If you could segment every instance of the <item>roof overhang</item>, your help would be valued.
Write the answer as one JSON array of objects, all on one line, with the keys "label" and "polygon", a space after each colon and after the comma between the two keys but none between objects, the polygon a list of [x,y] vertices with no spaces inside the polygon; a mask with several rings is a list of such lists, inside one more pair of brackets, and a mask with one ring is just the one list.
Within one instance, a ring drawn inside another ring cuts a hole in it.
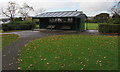
[{"label": "roof overhang", "polygon": [[63,11],[61,12],[48,12],[37,15],[34,17],[32,18],[69,18],[73,17],[80,18],[81,15],[86,15],[81,11]]}]

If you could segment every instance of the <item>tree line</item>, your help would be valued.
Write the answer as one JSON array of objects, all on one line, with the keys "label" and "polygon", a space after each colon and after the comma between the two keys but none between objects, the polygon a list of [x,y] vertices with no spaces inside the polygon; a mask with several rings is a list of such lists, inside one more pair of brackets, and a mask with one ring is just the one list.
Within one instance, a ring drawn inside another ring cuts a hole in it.
[{"label": "tree line", "polygon": [[120,1],[118,2],[112,7],[110,11],[112,14],[112,16],[111,16],[107,13],[101,13],[97,15],[94,17],[91,18],[93,19],[87,19],[86,23],[87,22],[98,23],[107,23],[120,24]]}]

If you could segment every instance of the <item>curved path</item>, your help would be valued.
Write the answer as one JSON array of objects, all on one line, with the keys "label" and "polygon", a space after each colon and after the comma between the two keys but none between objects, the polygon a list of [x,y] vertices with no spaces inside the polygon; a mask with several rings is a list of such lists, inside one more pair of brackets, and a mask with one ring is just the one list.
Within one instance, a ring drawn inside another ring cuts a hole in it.
[{"label": "curved path", "polygon": [[[19,61],[18,57],[19,59],[19,54],[21,50],[22,46],[23,48],[25,44],[35,39],[49,36],[57,35],[72,34],[90,34],[88,35],[93,34],[99,35],[98,31],[91,31],[93,30],[84,32],[78,32],[80,33],[73,31],[52,31],[42,30],[40,31],[25,31],[15,32],[5,33],[8,34],[18,34],[20,37],[20,39],[10,45],[6,47],[2,50],[2,69],[5,70],[18,70],[19,65]],[[4,32],[3,34],[5,34]]]}]

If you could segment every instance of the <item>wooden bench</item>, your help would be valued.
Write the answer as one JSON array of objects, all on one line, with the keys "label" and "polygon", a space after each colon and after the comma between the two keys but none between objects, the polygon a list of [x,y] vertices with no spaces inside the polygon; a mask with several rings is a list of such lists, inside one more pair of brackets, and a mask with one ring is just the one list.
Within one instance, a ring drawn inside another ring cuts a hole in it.
[{"label": "wooden bench", "polygon": [[71,26],[62,26],[61,29],[71,29]]}]

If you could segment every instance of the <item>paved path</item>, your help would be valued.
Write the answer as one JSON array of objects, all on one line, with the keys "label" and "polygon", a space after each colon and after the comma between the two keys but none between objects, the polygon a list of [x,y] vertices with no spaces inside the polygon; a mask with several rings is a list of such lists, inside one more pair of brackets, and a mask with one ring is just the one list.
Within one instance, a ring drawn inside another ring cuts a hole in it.
[{"label": "paved path", "polygon": [[18,34],[20,37],[21,38],[17,41],[13,43],[7,47],[5,47],[2,51],[2,69],[5,70],[18,70],[19,62],[18,61],[19,55],[18,54],[20,53],[22,46],[23,48],[25,44],[35,39],[49,36],[56,35],[72,34],[94,34],[99,35],[98,32],[99,31],[89,31],[78,33],[77,33],[73,31],[46,31],[42,30],[44,31],[27,31],[13,32],[7,34]]}]

